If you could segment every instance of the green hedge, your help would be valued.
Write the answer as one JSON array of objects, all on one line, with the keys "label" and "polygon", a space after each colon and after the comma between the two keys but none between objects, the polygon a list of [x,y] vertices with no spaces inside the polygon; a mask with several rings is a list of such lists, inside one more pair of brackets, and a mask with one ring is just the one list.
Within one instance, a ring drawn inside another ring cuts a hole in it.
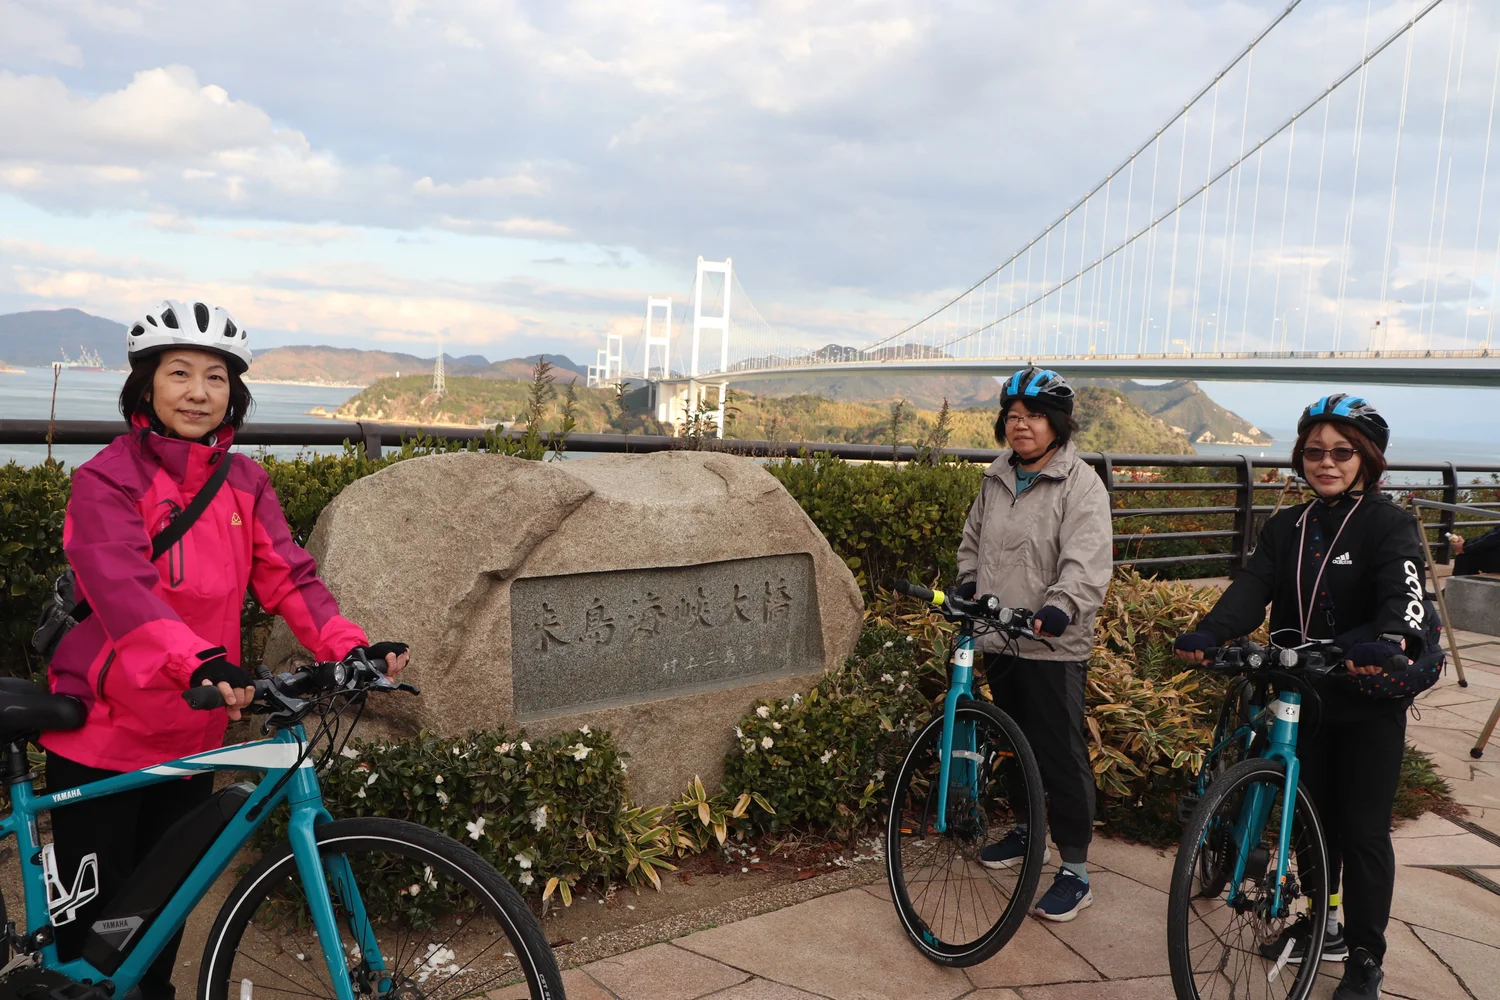
[{"label": "green hedge", "polygon": [[35,676],[42,668],[31,650],[30,640],[41,610],[50,595],[53,581],[67,565],[62,548],[63,524],[71,483],[67,470],[56,461],[26,468],[12,461],[0,467],[0,581],[0,673],[15,676]]}]

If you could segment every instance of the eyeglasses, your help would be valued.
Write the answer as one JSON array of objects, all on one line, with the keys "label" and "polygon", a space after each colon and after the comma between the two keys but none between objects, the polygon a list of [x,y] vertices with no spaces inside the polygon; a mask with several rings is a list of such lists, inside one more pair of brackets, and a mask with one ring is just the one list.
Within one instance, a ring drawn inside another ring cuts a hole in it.
[{"label": "eyeglasses", "polygon": [[1017,426],[1023,421],[1035,426],[1046,422],[1048,417],[1044,414],[1038,414],[1034,413],[1022,414],[1013,412],[1006,415],[1005,422],[1006,426]]},{"label": "eyeglasses", "polygon": [[1303,449],[1303,457],[1305,461],[1314,464],[1320,464],[1325,457],[1331,455],[1337,463],[1345,463],[1350,461],[1359,454],[1355,449],[1348,447],[1339,447],[1328,449],[1308,446]]}]

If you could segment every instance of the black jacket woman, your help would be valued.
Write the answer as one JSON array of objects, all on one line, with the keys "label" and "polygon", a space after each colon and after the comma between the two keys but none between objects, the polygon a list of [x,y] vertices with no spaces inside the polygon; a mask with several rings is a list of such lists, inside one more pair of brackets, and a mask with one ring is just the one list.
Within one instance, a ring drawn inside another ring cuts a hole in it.
[{"label": "black jacket woman", "polygon": [[[1422,546],[1413,520],[1380,490],[1390,429],[1376,409],[1363,399],[1336,393],[1307,407],[1299,422],[1293,464],[1318,496],[1313,500],[1278,513],[1266,522],[1251,558],[1196,630],[1178,637],[1175,648],[1186,660],[1202,662],[1205,650],[1256,630],[1269,606],[1272,641],[1289,647],[1311,640],[1334,640],[1345,652],[1348,676],[1333,676],[1314,682],[1317,695],[1298,735],[1302,783],[1311,792],[1328,838],[1331,898],[1322,959],[1347,962],[1335,1000],[1377,998],[1396,868],[1389,830],[1405,743],[1405,719],[1410,697],[1383,684],[1385,665],[1396,655],[1418,656],[1431,631],[1422,576]],[[1299,961],[1310,929],[1304,922],[1288,932],[1299,937],[1292,958]],[[1344,881],[1342,929],[1336,919],[1341,868]]]}]

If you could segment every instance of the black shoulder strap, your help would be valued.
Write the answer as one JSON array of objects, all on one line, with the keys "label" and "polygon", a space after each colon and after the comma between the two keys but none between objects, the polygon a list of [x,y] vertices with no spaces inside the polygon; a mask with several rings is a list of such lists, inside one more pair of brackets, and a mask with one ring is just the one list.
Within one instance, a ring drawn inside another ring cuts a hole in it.
[{"label": "black shoulder strap", "polygon": [[174,544],[181,539],[206,509],[227,477],[233,456],[226,450],[216,469],[188,506],[174,518],[164,530],[154,537],[151,561],[155,561]]}]

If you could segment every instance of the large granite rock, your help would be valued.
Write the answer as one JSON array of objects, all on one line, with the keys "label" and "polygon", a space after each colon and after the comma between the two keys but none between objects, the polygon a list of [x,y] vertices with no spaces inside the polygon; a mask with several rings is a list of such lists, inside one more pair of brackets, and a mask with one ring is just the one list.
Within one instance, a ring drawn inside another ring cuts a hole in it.
[{"label": "large granite rock", "polygon": [[1444,595],[1451,623],[1456,629],[1500,636],[1500,578],[1489,576],[1455,576],[1448,579],[1445,586]]},{"label": "large granite rock", "polygon": [[[365,734],[410,735],[423,728],[443,735],[515,722],[538,734],[589,726],[610,730],[632,757],[630,776],[635,800],[652,805],[672,799],[695,774],[717,783],[735,723],[754,701],[804,689],[852,651],[862,621],[862,601],[854,579],[803,511],[774,478],[753,461],[719,454],[675,452],[645,456],[621,455],[546,464],[466,452],[401,461],[349,486],[323,513],[308,545],[345,615],[363,625],[373,640],[400,639],[412,645],[412,665],[405,677],[422,688],[422,698],[371,698]],[[266,662],[276,669],[308,656],[279,622],[266,651]]]}]

